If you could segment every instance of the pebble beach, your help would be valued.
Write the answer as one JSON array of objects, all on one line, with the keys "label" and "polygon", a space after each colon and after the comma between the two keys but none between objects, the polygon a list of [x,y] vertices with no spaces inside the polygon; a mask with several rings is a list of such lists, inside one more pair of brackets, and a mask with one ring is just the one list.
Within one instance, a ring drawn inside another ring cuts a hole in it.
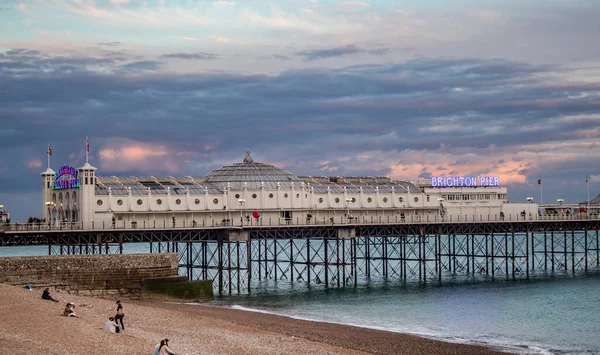
[{"label": "pebble beach", "polygon": [[[327,323],[306,321],[273,315],[205,305],[195,305],[159,302],[145,302],[122,299],[125,313],[125,331],[117,334],[104,332],[103,327],[109,316],[115,316],[116,299],[105,299],[72,295],[51,290],[51,294],[60,302],[54,302],[41,299],[42,288],[30,290],[0,283],[0,315],[3,320],[0,324],[0,354],[152,354],[153,347],[162,339],[168,338],[170,347],[179,354],[425,354],[502,354],[499,350],[476,345],[450,343],[404,334]],[[61,316],[66,302],[75,303],[76,311],[81,318],[76,318]]]}]

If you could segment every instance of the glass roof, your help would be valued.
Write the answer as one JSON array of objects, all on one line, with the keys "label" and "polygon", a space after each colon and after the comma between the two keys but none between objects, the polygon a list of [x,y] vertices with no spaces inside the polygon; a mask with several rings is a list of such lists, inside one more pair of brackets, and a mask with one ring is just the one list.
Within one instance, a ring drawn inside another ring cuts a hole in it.
[{"label": "glass roof", "polygon": [[132,195],[140,195],[149,194],[164,195],[169,191],[173,194],[181,195],[186,193],[195,194],[222,194],[226,189],[235,190],[241,190],[245,188],[249,190],[257,190],[261,188],[272,190],[279,188],[284,189],[310,189],[316,194],[337,193],[361,193],[374,193],[378,191],[382,193],[405,193],[409,191],[413,193],[421,193],[421,189],[412,183],[403,181],[392,181],[386,177],[299,177],[289,172],[274,166],[253,161],[248,151],[242,163],[236,163],[219,168],[202,177],[187,176],[183,177],[156,177],[152,176],[140,177],[98,177],[96,187],[96,195],[108,195],[109,191],[114,195],[127,195],[130,190]]}]

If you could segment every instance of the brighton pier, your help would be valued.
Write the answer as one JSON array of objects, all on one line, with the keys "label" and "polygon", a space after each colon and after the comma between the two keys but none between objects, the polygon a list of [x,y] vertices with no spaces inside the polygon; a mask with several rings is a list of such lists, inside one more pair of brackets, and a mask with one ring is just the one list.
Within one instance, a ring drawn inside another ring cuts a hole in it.
[{"label": "brighton pier", "polygon": [[[81,168],[62,167],[57,175],[49,166],[42,174],[42,223],[7,225],[0,229],[0,246],[47,246],[49,255],[124,253],[125,246],[146,244],[149,253],[173,252],[179,254],[179,272],[190,280],[212,280],[215,293],[246,293],[269,280],[279,286],[299,284],[332,287],[356,286],[376,281],[437,282],[457,277],[518,279],[545,272],[575,273],[599,268],[599,204],[571,205],[539,205],[529,198],[526,203],[508,203],[506,190],[494,176],[434,177],[425,182],[395,181],[385,177],[299,177],[279,168],[254,161],[248,151],[243,161],[222,167],[200,177],[98,177],[96,168],[89,164],[86,151],[86,162]],[[61,181],[78,181],[78,185],[61,186]]]},{"label": "brighton pier", "polygon": [[122,253],[124,245],[130,243],[148,243],[150,253],[174,252],[179,254],[179,271],[190,280],[212,280],[215,293],[249,293],[257,282],[271,280],[286,284],[321,285],[327,287],[344,287],[362,285],[372,280],[434,282],[457,276],[513,279],[528,278],[534,273],[543,272],[575,273],[579,271],[586,272],[599,267],[599,241],[600,219],[583,219],[574,217],[565,219],[528,221],[450,222],[331,223],[325,224],[267,226],[263,225],[143,229],[7,231],[0,232],[0,246],[47,246],[49,255]]}]

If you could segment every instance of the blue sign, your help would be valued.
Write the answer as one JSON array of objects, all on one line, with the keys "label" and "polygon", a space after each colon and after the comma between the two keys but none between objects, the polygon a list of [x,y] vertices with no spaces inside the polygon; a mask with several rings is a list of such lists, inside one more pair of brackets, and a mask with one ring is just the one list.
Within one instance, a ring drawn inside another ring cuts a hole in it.
[{"label": "blue sign", "polygon": [[495,176],[431,176],[431,187],[496,187],[500,186],[499,177]]}]

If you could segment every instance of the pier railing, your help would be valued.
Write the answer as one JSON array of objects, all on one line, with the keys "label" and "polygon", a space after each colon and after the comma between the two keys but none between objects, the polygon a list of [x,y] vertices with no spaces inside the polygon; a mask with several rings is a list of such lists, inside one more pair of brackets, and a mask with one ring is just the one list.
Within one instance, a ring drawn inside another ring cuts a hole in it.
[{"label": "pier railing", "polygon": [[417,224],[444,223],[481,223],[531,221],[566,221],[589,220],[600,220],[600,215],[596,214],[548,215],[543,216],[531,215],[509,215],[505,216],[499,215],[459,215],[443,216],[433,215],[416,215],[404,216],[400,215],[351,217],[346,216],[299,218],[270,218],[206,219],[195,221],[184,220],[172,222],[162,221],[127,221],[103,222],[80,222],[40,223],[13,223],[0,225],[0,231],[39,231],[106,230],[146,230],[184,229],[196,228],[200,229],[211,228],[287,226],[335,225],[404,224],[402,223]]}]

